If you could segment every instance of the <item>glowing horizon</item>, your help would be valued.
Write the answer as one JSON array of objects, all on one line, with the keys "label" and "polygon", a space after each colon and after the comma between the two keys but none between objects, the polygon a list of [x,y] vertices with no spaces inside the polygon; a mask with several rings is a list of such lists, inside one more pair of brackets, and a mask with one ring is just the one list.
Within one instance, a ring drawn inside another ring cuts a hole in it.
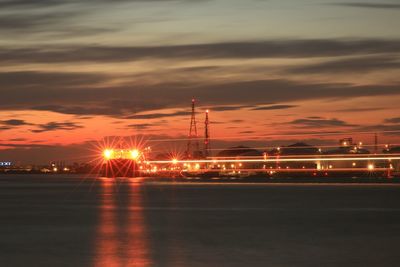
[{"label": "glowing horizon", "polygon": [[174,1],[71,1],[6,1],[1,3],[0,48],[0,132],[0,160],[11,160],[29,163],[68,159],[90,147],[89,143],[96,143],[109,136],[144,136],[153,140],[176,140],[173,150],[181,150],[182,142],[189,130],[191,100],[195,97],[199,135],[203,137],[205,112],[209,111],[210,121],[211,148],[229,147],[241,144],[249,146],[263,146],[284,145],[301,141],[315,145],[335,144],[339,138],[351,136],[368,144],[373,144],[373,133],[379,133],[379,144],[399,144],[400,120],[399,113],[400,35],[396,25],[400,23],[397,4],[383,4],[376,0],[368,1],[356,0],[350,3],[327,0],[312,3],[308,0],[290,1],[251,1],[227,0],[195,1],[188,0]]}]

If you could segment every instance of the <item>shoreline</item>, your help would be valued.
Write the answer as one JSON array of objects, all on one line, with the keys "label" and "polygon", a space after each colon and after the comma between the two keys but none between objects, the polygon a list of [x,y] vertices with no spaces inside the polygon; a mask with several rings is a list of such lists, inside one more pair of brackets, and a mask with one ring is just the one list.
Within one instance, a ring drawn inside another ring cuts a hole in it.
[{"label": "shoreline", "polygon": [[400,185],[400,178],[374,177],[360,177],[356,178],[348,177],[281,177],[277,178],[265,177],[210,177],[131,177],[125,177],[109,178],[91,174],[34,174],[22,173],[24,174],[11,173],[8,176],[7,173],[0,173],[0,181],[37,180],[42,180],[46,182],[52,180],[62,182],[70,180],[83,179],[102,181],[131,181],[147,183],[178,184],[255,184],[278,185]]}]

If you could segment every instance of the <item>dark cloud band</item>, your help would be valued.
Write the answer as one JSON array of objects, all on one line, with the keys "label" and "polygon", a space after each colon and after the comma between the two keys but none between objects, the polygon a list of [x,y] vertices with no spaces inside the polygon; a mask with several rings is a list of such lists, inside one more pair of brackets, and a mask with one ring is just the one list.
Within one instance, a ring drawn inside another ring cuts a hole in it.
[{"label": "dark cloud band", "polygon": [[381,3],[361,2],[343,2],[341,3],[332,3],[332,5],[349,7],[362,8],[381,9],[400,9],[400,4],[394,3]]},{"label": "dark cloud band", "polygon": [[371,55],[385,53],[400,53],[400,40],[389,40],[369,39],[359,40],[333,39],[331,40],[316,39],[312,40],[259,41],[249,42],[233,42],[202,44],[163,46],[126,47],[94,46],[65,46],[17,48],[7,47],[0,48],[0,62],[15,63],[55,63],[88,62],[123,62],[147,59],[196,59],[219,58],[224,59],[231,58],[236,59],[251,58],[293,58],[316,57],[327,57],[353,55]]},{"label": "dark cloud band", "polygon": [[[86,115],[106,115],[123,118],[147,119],[181,115],[187,115],[186,111],[176,114],[155,114],[131,115],[140,112],[168,108],[178,108],[187,107],[187,103],[194,95],[210,107],[214,105],[220,106],[251,107],[264,102],[280,103],[311,99],[325,99],[341,97],[352,97],[390,95],[399,95],[398,85],[381,85],[357,86],[349,84],[325,83],[304,83],[285,80],[260,80],[218,83],[197,84],[191,81],[187,82],[165,83],[148,85],[131,82],[124,85],[111,87],[99,86],[99,82],[107,81],[108,77],[99,75],[63,73],[8,73],[0,76],[0,110],[24,110],[28,109],[50,111],[67,114]],[[279,105],[268,105],[261,109],[279,109],[289,108],[293,106]]]}]

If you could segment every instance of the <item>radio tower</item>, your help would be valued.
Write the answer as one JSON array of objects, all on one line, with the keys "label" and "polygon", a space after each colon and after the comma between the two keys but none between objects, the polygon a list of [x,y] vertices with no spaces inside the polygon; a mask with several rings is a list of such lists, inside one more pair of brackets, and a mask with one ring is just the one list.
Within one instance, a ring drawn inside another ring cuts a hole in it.
[{"label": "radio tower", "polygon": [[210,150],[209,152],[210,146],[210,141],[209,124],[209,110],[206,110],[205,125],[204,145],[204,156],[206,159],[209,155],[210,157]]},{"label": "radio tower", "polygon": [[190,128],[188,138],[187,149],[186,154],[188,158],[193,158],[195,153],[198,153],[199,149],[199,145],[198,138],[196,122],[195,113],[195,100],[193,97],[192,102],[192,108],[191,117]]}]

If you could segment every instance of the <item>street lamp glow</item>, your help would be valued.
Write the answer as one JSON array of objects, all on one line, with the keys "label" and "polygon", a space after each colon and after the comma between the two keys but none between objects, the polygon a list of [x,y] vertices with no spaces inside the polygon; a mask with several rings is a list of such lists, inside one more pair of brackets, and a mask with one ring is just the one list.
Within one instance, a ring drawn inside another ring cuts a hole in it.
[{"label": "street lamp glow", "polygon": [[139,158],[140,154],[139,150],[135,149],[131,151],[130,150],[131,157],[132,159],[137,160]]},{"label": "street lamp glow", "polygon": [[368,166],[368,170],[372,171],[372,170],[376,169],[375,168],[374,164],[369,164]]},{"label": "street lamp glow", "polygon": [[105,150],[104,150],[103,154],[104,158],[108,160],[109,158],[110,160],[113,155],[113,150],[111,149],[107,149]]}]

